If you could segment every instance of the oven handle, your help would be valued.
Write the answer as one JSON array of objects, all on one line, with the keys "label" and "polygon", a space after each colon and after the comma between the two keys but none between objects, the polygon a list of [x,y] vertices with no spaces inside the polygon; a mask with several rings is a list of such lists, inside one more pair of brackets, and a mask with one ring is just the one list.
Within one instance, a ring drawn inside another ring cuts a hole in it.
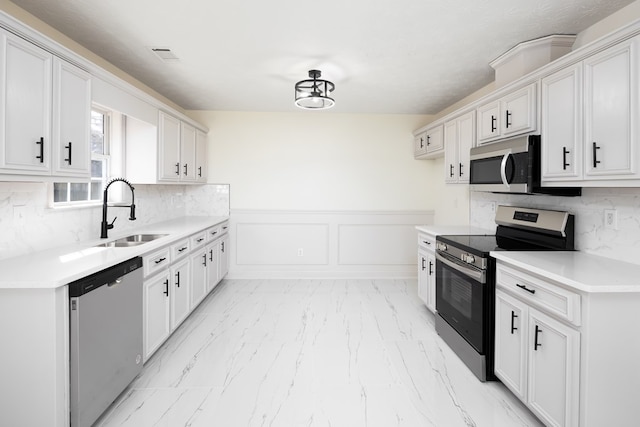
[{"label": "oven handle", "polygon": [[472,269],[468,268],[446,258],[439,253],[436,253],[436,259],[451,268],[483,284],[487,283],[486,282],[486,278],[485,271],[479,271]]}]

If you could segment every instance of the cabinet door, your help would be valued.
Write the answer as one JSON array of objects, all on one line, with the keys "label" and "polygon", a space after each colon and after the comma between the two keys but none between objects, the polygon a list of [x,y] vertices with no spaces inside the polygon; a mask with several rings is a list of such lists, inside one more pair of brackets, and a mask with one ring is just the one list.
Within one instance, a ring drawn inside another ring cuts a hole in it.
[{"label": "cabinet door", "polygon": [[172,280],[170,285],[171,301],[171,330],[174,330],[187,317],[190,312],[190,263],[188,258],[183,261],[176,264],[171,268]]},{"label": "cabinet door", "polygon": [[501,119],[501,133],[503,137],[512,136],[537,130],[536,121],[536,86],[535,83],[516,91],[502,98],[500,105],[500,111],[503,116]]},{"label": "cabinet door", "polygon": [[458,164],[456,165],[457,171],[458,183],[469,183],[470,161],[470,151],[475,145],[475,133],[476,129],[475,122],[475,112],[472,111],[458,118]]},{"label": "cabinet door", "polygon": [[495,364],[494,371],[497,377],[522,401],[526,401],[526,390],[527,356],[526,347],[528,334],[527,310],[526,305],[497,289],[496,294],[495,321]]},{"label": "cabinet door", "polygon": [[207,266],[209,262],[206,250],[202,248],[191,255],[190,266],[191,264],[191,303],[190,307],[192,308],[199,304],[206,294],[207,282]]},{"label": "cabinet door", "polygon": [[457,164],[458,162],[458,123],[455,119],[444,124],[444,163],[445,183],[454,183],[458,182]]},{"label": "cabinet door", "polygon": [[604,179],[613,177],[619,179],[637,177],[638,170],[637,159],[638,148],[635,122],[638,117],[638,64],[638,36],[584,60],[585,84],[585,176],[591,179]]},{"label": "cabinet door", "polygon": [[219,278],[220,280],[226,276],[229,270],[229,249],[228,245],[229,241],[229,236],[225,235],[220,242],[220,251],[219,274]]},{"label": "cabinet door", "polygon": [[52,136],[53,158],[53,173],[57,175],[89,177],[91,157],[90,140],[91,88],[91,79],[88,73],[58,58],[54,58],[53,65],[53,79],[54,83],[53,98],[53,119]]},{"label": "cabinet door", "polygon": [[181,122],[180,128],[181,152],[180,156],[181,162],[181,180],[186,181],[196,181],[196,135],[195,128],[188,124]]},{"label": "cabinet door", "polygon": [[205,133],[199,130],[196,130],[196,171],[195,169],[196,177],[197,182],[207,182],[208,163],[207,152],[207,137]]},{"label": "cabinet door", "polygon": [[177,119],[162,112],[159,112],[159,132],[158,136],[159,152],[159,174],[158,179],[162,181],[179,181],[181,176],[180,151],[180,121]]},{"label": "cabinet door", "polygon": [[429,303],[429,288],[428,265],[428,252],[422,249],[418,249],[418,296],[427,307]]},{"label": "cabinet door", "polygon": [[216,286],[220,279],[219,268],[219,259],[220,241],[215,241],[206,246],[206,251],[208,259],[207,268],[207,282],[206,293],[210,292]]},{"label": "cabinet door", "polygon": [[144,282],[143,292],[144,298],[143,312],[144,323],[143,327],[144,335],[144,358],[145,362],[165,340],[169,335],[171,330],[170,319],[170,275],[168,270]]},{"label": "cabinet door", "polygon": [[414,157],[418,157],[426,154],[426,132],[423,132],[414,137]]},{"label": "cabinet door", "polygon": [[427,306],[434,314],[436,311],[436,287],[435,264],[436,266],[435,254],[427,251],[427,260],[426,264],[427,270],[427,279],[428,301]]},{"label": "cabinet door", "polygon": [[529,350],[528,355],[529,360],[528,397],[529,405],[533,412],[542,419],[545,424],[556,426],[578,426],[579,378],[579,365],[580,361],[579,352],[580,339],[579,332],[530,307],[528,331]]},{"label": "cabinet door", "polygon": [[426,150],[427,153],[431,153],[443,150],[444,144],[443,131],[443,127],[444,126],[440,125],[428,130],[426,136],[427,141],[426,144],[427,145]]},{"label": "cabinet door", "polygon": [[583,107],[582,92],[582,63],[580,63],[550,75],[542,80],[542,109],[541,137],[542,181],[560,181],[564,179],[581,179],[582,173],[583,118],[582,111]]},{"label": "cabinet door", "polygon": [[478,122],[477,127],[477,133],[478,143],[481,144],[490,141],[499,137],[501,123],[499,115],[500,105],[500,101],[494,101],[478,107],[477,112],[477,116]]},{"label": "cabinet door", "polygon": [[21,173],[35,175],[49,175],[51,170],[51,114],[52,55],[30,43],[10,34],[2,32],[2,57],[0,61],[0,101],[2,105],[0,114],[4,114],[4,119],[0,121],[0,157],[0,168],[5,173]]}]

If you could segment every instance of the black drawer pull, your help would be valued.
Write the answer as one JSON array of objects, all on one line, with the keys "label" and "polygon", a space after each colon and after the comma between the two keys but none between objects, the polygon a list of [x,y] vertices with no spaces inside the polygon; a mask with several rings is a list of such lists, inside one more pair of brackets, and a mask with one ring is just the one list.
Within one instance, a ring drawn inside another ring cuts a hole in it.
[{"label": "black drawer pull", "polygon": [[198,238],[196,241],[199,243],[203,241],[205,239],[203,238]]},{"label": "black drawer pull", "polygon": [[175,283],[177,287],[180,287],[180,271],[177,271],[175,275],[176,277],[176,283]]},{"label": "black drawer pull", "polygon": [[516,284],[516,286],[532,294],[535,294],[535,290],[534,289],[530,289],[528,288],[524,285]]},{"label": "black drawer pull", "polygon": [[519,317],[514,313],[516,312],[512,311],[511,314],[511,334],[514,334],[514,330],[515,332],[518,328],[514,325],[515,318]]},{"label": "black drawer pull", "polygon": [[539,343],[539,334],[543,332],[542,331],[537,324],[535,327],[534,347],[534,351],[537,351],[537,348],[541,346],[543,344]]},{"label": "black drawer pull", "polygon": [[164,283],[165,285],[165,291],[162,292],[168,297],[169,295],[169,279],[166,279]]},{"label": "black drawer pull", "polygon": [[206,267],[207,265],[207,258],[206,251],[204,255],[203,253],[203,266]]},{"label": "black drawer pull", "polygon": [[182,252],[186,250],[187,248],[188,247],[181,247],[183,248],[179,248],[178,251],[178,252]]},{"label": "black drawer pull", "polygon": [[157,260],[153,261],[156,263],[154,264],[159,264],[166,260],[166,258],[164,257],[162,258],[161,258]]}]

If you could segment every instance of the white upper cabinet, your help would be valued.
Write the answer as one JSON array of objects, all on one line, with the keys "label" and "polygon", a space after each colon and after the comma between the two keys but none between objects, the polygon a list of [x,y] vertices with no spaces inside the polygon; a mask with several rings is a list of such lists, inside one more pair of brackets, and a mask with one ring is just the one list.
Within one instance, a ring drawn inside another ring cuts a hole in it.
[{"label": "white upper cabinet", "polygon": [[613,178],[638,178],[638,133],[636,129],[638,120],[638,92],[640,88],[638,70],[638,48],[639,38],[636,37],[584,60],[585,86],[585,140],[586,144],[585,157],[585,175],[588,179]]},{"label": "white upper cabinet", "polygon": [[208,156],[207,147],[207,136],[203,131],[196,129],[196,148],[195,155],[196,167],[195,171],[196,175],[196,181],[206,183],[208,178],[207,163],[207,154]]},{"label": "white upper cabinet", "polygon": [[496,100],[483,104],[477,108],[478,123],[477,127],[478,143],[481,144],[490,142],[499,139],[537,131],[536,84],[532,83],[520,89],[514,91]]},{"label": "white upper cabinet", "polygon": [[194,127],[184,122],[181,122],[180,133],[180,138],[181,144],[180,148],[181,174],[181,179],[184,181],[196,181],[196,132]]},{"label": "white upper cabinet", "polygon": [[91,78],[88,73],[58,58],[53,59],[53,79],[54,83],[53,92],[53,131],[52,135],[53,159],[53,174],[58,175],[65,175],[86,177],[90,175],[91,154],[90,141],[91,87]]},{"label": "white upper cabinet", "polygon": [[161,181],[180,181],[181,177],[181,169],[180,156],[181,152],[180,145],[180,120],[161,111],[159,112],[158,133],[158,140],[159,164],[158,179]]},{"label": "white upper cabinet", "polygon": [[636,36],[587,58],[581,62],[555,72],[542,80],[542,123],[541,127],[542,155],[542,181],[544,185],[609,186],[639,186],[640,172],[638,168],[640,152],[638,145],[638,108],[640,84],[638,70],[638,47],[640,36]]},{"label": "white upper cabinet", "polygon": [[469,183],[469,171],[470,149],[475,146],[475,112],[474,110],[445,123],[444,128],[444,135],[445,145],[444,149],[445,165],[445,182],[450,183]]},{"label": "white upper cabinet", "polygon": [[0,89],[0,99],[2,103],[3,116],[0,121],[0,173],[15,174],[49,175],[51,170],[51,122],[52,90],[52,55],[44,50],[8,33],[0,31],[1,47],[0,81],[2,85]]},{"label": "white upper cabinet", "polygon": [[0,126],[0,174],[89,178],[90,174],[90,136],[91,78],[88,73],[52,55],[48,52],[14,35],[1,32],[1,80],[0,97],[4,111]]},{"label": "white upper cabinet", "polygon": [[582,89],[582,64],[580,63],[550,75],[542,80],[542,130],[541,134],[542,146],[541,152],[542,160],[542,175],[543,179],[562,181],[582,178],[582,148],[583,142],[582,110],[583,106]]},{"label": "white upper cabinet", "polygon": [[444,135],[443,124],[437,124],[415,134],[414,141],[414,158],[419,159],[428,159],[440,157],[444,154]]}]

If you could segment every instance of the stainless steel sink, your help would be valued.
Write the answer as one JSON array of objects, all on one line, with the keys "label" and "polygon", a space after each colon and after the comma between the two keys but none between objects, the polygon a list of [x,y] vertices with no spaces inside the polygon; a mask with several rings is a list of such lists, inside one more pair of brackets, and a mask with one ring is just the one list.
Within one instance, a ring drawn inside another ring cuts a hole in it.
[{"label": "stainless steel sink", "polygon": [[95,246],[102,247],[131,247],[141,245],[148,242],[153,241],[159,238],[167,236],[169,234],[134,234],[112,241],[103,243]]}]

